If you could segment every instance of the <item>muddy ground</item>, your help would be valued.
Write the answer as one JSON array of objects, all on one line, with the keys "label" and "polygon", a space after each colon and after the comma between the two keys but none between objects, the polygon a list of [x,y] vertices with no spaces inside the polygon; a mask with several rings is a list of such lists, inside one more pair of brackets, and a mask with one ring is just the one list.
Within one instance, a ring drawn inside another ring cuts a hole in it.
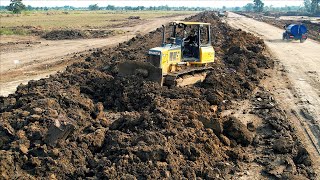
[{"label": "muddy ground", "polygon": [[[16,92],[6,97],[0,97],[0,161],[1,177],[7,179],[23,177],[30,179],[36,178],[67,179],[83,178],[136,179],[196,179],[227,179],[245,177],[258,177],[274,179],[316,179],[309,154],[295,135],[295,131],[277,105],[276,101],[258,83],[267,76],[262,70],[273,67],[273,62],[265,53],[265,46],[262,40],[244,31],[233,29],[220,21],[211,11],[191,17],[185,20],[209,22],[212,24],[212,42],[216,51],[216,61],[213,65],[214,69],[202,84],[189,87],[178,87],[174,88],[162,87],[155,83],[146,81],[139,77],[117,77],[117,64],[121,61],[137,60],[141,61],[145,60],[145,54],[149,48],[159,46],[161,39],[160,28],[144,36],[138,36],[114,48],[96,49],[89,57],[83,57],[82,61],[69,66],[65,71],[37,81],[31,81],[26,85],[19,86]],[[66,124],[71,124],[74,130],[59,140],[53,141],[49,131],[54,123]],[[250,111],[242,111],[242,114],[248,114],[260,119],[260,124],[253,120],[243,123],[240,118],[226,111],[240,109],[242,101],[248,101]],[[258,176],[251,174],[245,169],[254,164],[259,167]]]},{"label": "muddy ground", "polygon": [[308,37],[317,41],[320,41],[320,24],[312,22],[303,18],[298,19],[294,20],[286,20],[277,18],[277,14],[267,14],[270,16],[264,16],[263,14],[249,13],[238,13],[240,14],[250,18],[253,18],[260,21],[265,22],[269,24],[273,25],[277,27],[282,28],[287,24],[294,24],[301,23],[306,25],[308,29]]},{"label": "muddy ground", "polygon": [[[240,28],[245,31],[252,33],[263,39],[270,53],[270,57],[273,57],[277,63],[276,68],[270,72],[266,72],[270,78],[262,85],[267,88],[278,101],[281,108],[285,110],[286,114],[295,128],[298,132],[297,134],[303,141],[303,143],[307,148],[311,155],[312,159],[320,159],[320,128],[318,120],[320,116],[319,82],[320,82],[318,74],[320,73],[317,67],[320,67],[320,54],[316,53],[320,47],[319,42],[310,39],[304,43],[297,42],[293,41],[289,42],[285,42],[279,37],[283,32],[283,30],[267,23],[258,21],[253,19],[230,12],[226,20],[229,25],[235,28]],[[316,172],[320,175],[320,166],[319,161],[315,161],[314,166]]]}]

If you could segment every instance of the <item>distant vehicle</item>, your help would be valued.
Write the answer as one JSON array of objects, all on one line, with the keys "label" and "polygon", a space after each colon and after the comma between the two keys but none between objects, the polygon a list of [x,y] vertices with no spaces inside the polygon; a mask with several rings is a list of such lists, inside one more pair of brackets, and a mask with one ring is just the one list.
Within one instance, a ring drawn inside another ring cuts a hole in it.
[{"label": "distant vehicle", "polygon": [[228,13],[226,12],[228,11],[219,11],[218,14],[219,17],[226,17]]},{"label": "distant vehicle", "polygon": [[284,26],[285,32],[283,34],[283,40],[300,40],[300,43],[303,43],[307,38],[307,31],[308,31],[306,26],[301,24],[288,24]]}]

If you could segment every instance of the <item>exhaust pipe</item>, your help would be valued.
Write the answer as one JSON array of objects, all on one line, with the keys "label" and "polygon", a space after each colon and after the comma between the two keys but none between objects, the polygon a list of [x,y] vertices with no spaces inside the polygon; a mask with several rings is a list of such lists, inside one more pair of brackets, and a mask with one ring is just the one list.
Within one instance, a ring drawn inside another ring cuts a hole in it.
[{"label": "exhaust pipe", "polygon": [[162,25],[163,30],[162,39],[162,46],[165,46],[166,42],[165,41],[165,27],[166,26]]}]

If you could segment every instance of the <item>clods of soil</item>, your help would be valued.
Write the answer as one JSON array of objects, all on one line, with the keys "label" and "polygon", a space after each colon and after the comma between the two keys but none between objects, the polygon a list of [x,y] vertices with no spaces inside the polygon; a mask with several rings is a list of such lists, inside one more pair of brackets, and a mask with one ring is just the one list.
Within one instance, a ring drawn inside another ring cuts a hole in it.
[{"label": "clods of soil", "polygon": [[[161,30],[158,29],[144,36],[138,36],[113,48],[92,50],[92,54],[81,61],[70,66],[65,71],[37,81],[31,81],[26,85],[19,86],[16,92],[6,97],[0,97],[0,160],[1,178],[9,179],[22,177],[31,179],[35,178],[70,179],[84,178],[115,179],[228,179],[241,170],[241,164],[248,161],[245,151],[247,147],[252,147],[255,141],[254,133],[234,117],[221,117],[221,112],[232,107],[232,101],[249,98],[261,79],[266,76],[260,69],[273,68],[273,61],[264,55],[265,45],[261,39],[240,30],[233,29],[223,23],[211,12],[204,12],[185,20],[208,22],[212,24],[212,43],[216,51],[216,62],[212,65],[214,69],[202,84],[188,87],[177,87],[173,88],[163,87],[156,83],[147,81],[138,76],[126,77],[119,77],[117,67],[118,61],[145,60],[146,51],[161,44]],[[307,168],[311,165],[307,163],[308,153],[301,149],[293,162],[285,159],[275,160],[280,164],[290,164],[302,163]],[[279,148],[277,144],[283,146],[282,142],[274,142],[273,150],[283,154],[292,151],[292,147]],[[312,179],[312,174],[304,173],[306,168],[290,173]],[[270,124],[280,129],[284,128],[277,121],[267,120]],[[274,171],[265,162],[264,166],[269,173],[279,175]],[[57,138],[52,138],[52,133],[57,133]]]}]

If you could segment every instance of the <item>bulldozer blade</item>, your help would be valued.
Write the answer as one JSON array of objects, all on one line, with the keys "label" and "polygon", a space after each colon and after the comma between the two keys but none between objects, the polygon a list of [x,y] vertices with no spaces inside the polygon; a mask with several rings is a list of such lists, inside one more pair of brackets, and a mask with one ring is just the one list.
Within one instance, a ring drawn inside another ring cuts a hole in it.
[{"label": "bulldozer blade", "polygon": [[161,86],[162,84],[163,78],[162,69],[154,66],[151,63],[147,62],[130,61],[126,61],[121,63],[120,63],[118,67],[119,69],[119,75],[122,76],[130,76],[135,75],[140,76],[147,80],[159,83]]}]

